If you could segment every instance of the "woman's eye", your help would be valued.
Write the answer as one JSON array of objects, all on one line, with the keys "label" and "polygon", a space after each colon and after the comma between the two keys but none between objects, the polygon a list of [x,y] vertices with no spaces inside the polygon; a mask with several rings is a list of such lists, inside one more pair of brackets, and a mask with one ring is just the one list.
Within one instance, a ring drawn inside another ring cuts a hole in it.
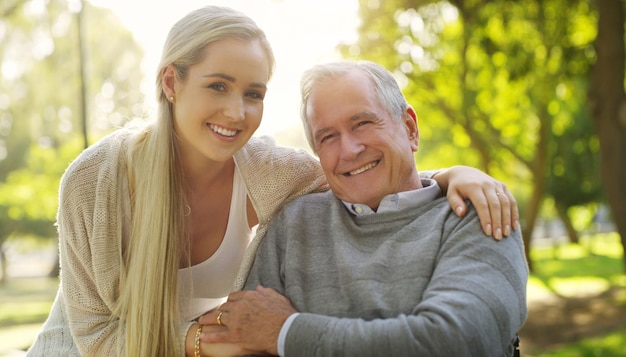
[{"label": "woman's eye", "polygon": [[264,99],[264,95],[261,93],[256,91],[252,91],[247,94],[248,96],[254,99],[259,99],[263,100]]},{"label": "woman's eye", "polygon": [[226,90],[226,88],[223,84],[219,83],[214,83],[216,84],[212,84],[208,87],[210,88],[221,92]]}]

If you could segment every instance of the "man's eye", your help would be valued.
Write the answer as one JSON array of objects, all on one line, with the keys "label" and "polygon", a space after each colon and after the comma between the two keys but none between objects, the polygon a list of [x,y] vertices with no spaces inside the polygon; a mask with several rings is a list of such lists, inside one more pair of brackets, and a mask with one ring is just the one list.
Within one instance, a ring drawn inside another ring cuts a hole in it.
[{"label": "man's eye", "polygon": [[323,136],[320,140],[320,143],[322,143],[326,142],[334,137],[334,135],[332,134],[331,134]]}]

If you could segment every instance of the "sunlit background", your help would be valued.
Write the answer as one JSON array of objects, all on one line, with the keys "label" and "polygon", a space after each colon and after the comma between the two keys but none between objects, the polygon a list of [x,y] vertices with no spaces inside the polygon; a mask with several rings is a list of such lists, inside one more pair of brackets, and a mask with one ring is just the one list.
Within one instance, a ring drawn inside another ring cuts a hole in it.
[{"label": "sunlit background", "polygon": [[[301,0],[194,0],[172,1],[134,0],[90,0],[95,5],[111,9],[117,14],[120,20],[133,34],[136,40],[145,50],[143,69],[146,80],[144,87],[146,93],[153,93],[152,84],[162,45],[171,26],[188,12],[202,6],[211,5],[227,6],[241,11],[253,18],[266,33],[276,57],[276,71],[269,85],[270,89],[266,98],[263,121],[256,135],[272,134],[289,129],[300,131],[300,125],[298,109],[299,101],[299,81],[302,71],[316,63],[341,58],[335,47],[341,43],[353,43],[357,40],[358,12],[358,0],[317,0],[313,1]],[[148,94],[147,99],[153,98]]]},{"label": "sunlit background", "polygon": [[[624,13],[624,0],[472,0],[176,0],[85,0],[84,12],[78,12],[81,0],[0,0],[0,253],[0,357],[28,347],[47,316],[59,282],[55,226],[59,180],[68,164],[88,145],[135,117],[148,118],[154,109],[154,77],[163,42],[172,25],[191,10],[210,4],[233,7],[253,18],[267,34],[278,62],[266,96],[263,121],[256,135],[271,135],[281,144],[307,148],[299,119],[299,81],[302,72],[313,64],[352,56],[377,61],[393,72],[419,117],[420,149],[416,156],[420,170],[463,164],[477,167],[506,183],[517,199],[529,261],[534,266],[528,287],[529,317],[522,331],[522,356],[626,356],[626,233],[615,226],[626,217],[626,198],[619,189],[626,180],[623,164],[626,153],[626,135],[617,122],[620,114],[607,109],[620,107],[605,101],[615,95],[626,97],[619,83],[607,90],[618,74],[623,76],[623,63],[603,63],[593,71],[600,57],[598,47],[623,49],[623,18],[606,30],[618,42],[599,42],[598,28],[611,23],[611,15]],[[591,103],[605,105],[605,111],[592,111]],[[606,141],[613,151],[601,153],[601,144]],[[599,21],[600,5],[604,8],[605,21]],[[598,135],[598,123],[610,129]]]}]

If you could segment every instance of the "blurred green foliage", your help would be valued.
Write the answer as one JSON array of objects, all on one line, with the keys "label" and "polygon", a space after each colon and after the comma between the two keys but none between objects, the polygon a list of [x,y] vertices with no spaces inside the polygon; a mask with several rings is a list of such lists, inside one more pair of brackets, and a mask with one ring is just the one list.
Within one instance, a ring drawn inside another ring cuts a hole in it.
[{"label": "blurred green foliage", "polygon": [[[32,0],[7,0],[0,4],[0,135],[0,260],[6,270],[3,243],[13,235],[34,235],[49,238],[54,237],[56,230],[54,226],[57,207],[57,192],[61,176],[68,164],[82,151],[84,139],[97,138],[124,124],[127,120],[143,115],[143,94],[141,90],[142,73],[139,69],[143,54],[130,33],[109,10],[93,7],[88,2],[59,0],[38,1]],[[83,80],[86,86],[86,118],[83,117],[80,84]],[[78,38],[82,39],[85,54],[82,65]],[[88,126],[88,138],[81,136],[83,122]],[[82,19],[82,33],[78,31],[79,14]],[[86,69],[84,78],[81,72],[81,66]]]},{"label": "blurred green foliage", "polygon": [[[421,170],[460,164],[476,166],[507,183],[517,198],[528,247],[537,220],[541,215],[562,219],[572,242],[576,240],[582,224],[572,217],[589,216],[603,203],[603,189],[599,174],[599,140],[593,129],[587,102],[590,69],[597,57],[593,42],[596,38],[598,15],[591,0],[460,1],[404,0],[373,1],[360,0],[360,36],[357,42],[339,46],[345,57],[370,59],[380,63],[394,72],[419,117],[421,142],[418,162]],[[91,139],[95,139],[132,118],[143,115],[140,62],[142,54],[132,37],[111,12],[84,4],[83,13],[87,99],[87,118],[81,118],[79,95],[80,79],[77,25],[78,1],[56,0],[6,0],[0,7],[0,63],[3,75],[0,79],[0,246],[12,234],[19,232],[48,236],[55,235],[53,226],[58,185],[62,171],[81,150],[79,144],[81,120],[86,119]]]},{"label": "blurred green foliage", "polygon": [[587,103],[590,71],[596,58],[594,44],[597,34],[598,15],[591,0],[492,1],[482,0],[467,1],[399,0],[380,1],[360,0],[360,37],[356,43],[343,44],[340,48],[345,57],[373,60],[391,70],[404,88],[405,95],[418,114],[421,143],[417,161],[422,169],[443,167],[455,164],[463,164],[478,167],[505,182],[516,196],[522,217],[523,234],[528,248],[546,198],[550,198],[555,207],[556,217],[562,221],[571,240],[576,242],[579,235],[572,222],[571,209],[582,206],[594,211],[603,200],[603,188],[600,177],[599,143]]}]

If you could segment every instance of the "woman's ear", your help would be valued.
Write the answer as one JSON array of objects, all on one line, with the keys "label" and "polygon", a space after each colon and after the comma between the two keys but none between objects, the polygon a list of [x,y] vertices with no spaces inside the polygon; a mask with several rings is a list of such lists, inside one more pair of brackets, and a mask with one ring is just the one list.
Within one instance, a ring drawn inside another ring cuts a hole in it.
[{"label": "woman's ear", "polygon": [[170,102],[174,102],[175,98],[176,68],[172,63],[162,69],[161,82],[162,89],[166,97]]}]

